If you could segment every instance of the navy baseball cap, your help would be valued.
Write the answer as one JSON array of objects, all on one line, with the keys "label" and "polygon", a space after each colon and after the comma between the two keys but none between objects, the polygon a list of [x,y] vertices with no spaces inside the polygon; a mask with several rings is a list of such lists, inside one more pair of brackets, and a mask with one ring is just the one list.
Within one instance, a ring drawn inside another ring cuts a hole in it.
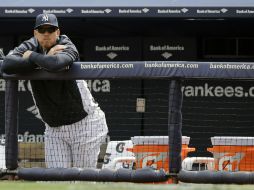
[{"label": "navy baseball cap", "polygon": [[57,17],[53,14],[40,14],[36,17],[36,21],[34,29],[36,29],[41,26],[45,25],[49,25],[59,28],[58,26],[58,22]]}]

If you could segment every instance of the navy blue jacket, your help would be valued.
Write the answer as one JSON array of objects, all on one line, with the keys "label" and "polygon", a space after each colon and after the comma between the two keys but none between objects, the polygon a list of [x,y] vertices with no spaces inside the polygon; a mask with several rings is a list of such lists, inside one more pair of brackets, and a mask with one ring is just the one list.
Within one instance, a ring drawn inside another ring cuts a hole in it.
[{"label": "navy blue jacket", "polygon": [[[72,80],[56,80],[52,81],[44,80],[30,80],[31,84],[33,97],[38,108],[43,121],[47,123],[50,127],[55,127],[72,124],[81,120],[87,115],[83,107],[82,100],[82,96],[76,82]],[[49,72],[59,72],[71,66],[73,62],[79,60],[79,55],[75,46],[66,35],[61,35],[57,41],[57,44],[64,45],[68,47],[55,55],[45,55],[37,40],[33,37],[26,41],[25,41],[13,50],[13,52],[5,57],[2,66],[2,72],[8,74],[27,73],[34,72],[37,68],[43,69]],[[31,50],[33,52],[28,59],[21,58],[26,50]]]}]

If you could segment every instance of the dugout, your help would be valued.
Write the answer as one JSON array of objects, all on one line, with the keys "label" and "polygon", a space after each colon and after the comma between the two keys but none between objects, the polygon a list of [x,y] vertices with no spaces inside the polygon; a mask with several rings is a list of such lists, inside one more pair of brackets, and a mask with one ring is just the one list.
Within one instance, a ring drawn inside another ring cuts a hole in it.
[{"label": "dugout", "polygon": [[[151,60],[166,61],[205,61],[252,62],[254,58],[254,8],[252,0],[191,0],[168,1],[158,0],[136,1],[132,0],[124,1],[110,0],[106,1],[102,0],[87,2],[81,0],[43,1],[21,0],[13,1],[1,0],[0,11],[0,47],[6,54],[23,40],[31,36],[34,23],[34,17],[39,13],[46,12],[55,13],[58,17],[62,33],[66,33],[78,47],[81,57],[81,61],[147,61]],[[233,135],[237,134],[253,136],[252,124],[254,120],[250,113],[253,112],[253,94],[251,90],[254,83],[246,81],[225,81],[187,80],[184,85],[183,120],[183,135],[191,137],[190,145],[198,147],[209,143],[209,137],[216,135]],[[157,81],[151,80],[125,80],[89,80],[88,82],[94,95],[107,115],[108,123],[111,134],[112,140],[119,138],[117,130],[121,130],[123,134],[119,140],[125,140],[136,135],[162,135],[167,127],[167,114],[168,80]],[[21,111],[19,124],[20,138],[25,138],[25,135],[41,135],[43,131],[42,123],[36,117],[36,111],[28,91],[27,81],[20,81],[19,91],[21,100],[19,106]],[[1,99],[0,106],[0,134],[4,134],[4,112],[4,80],[0,79],[0,95]],[[147,110],[143,113],[136,111],[136,98],[145,98]],[[202,138],[192,133],[194,128],[204,132]],[[237,91],[238,87],[242,88],[241,92]],[[196,107],[197,100],[201,103]],[[233,122],[240,120],[245,122]],[[122,106],[113,106],[117,104]],[[222,124],[219,120],[223,120]]]}]

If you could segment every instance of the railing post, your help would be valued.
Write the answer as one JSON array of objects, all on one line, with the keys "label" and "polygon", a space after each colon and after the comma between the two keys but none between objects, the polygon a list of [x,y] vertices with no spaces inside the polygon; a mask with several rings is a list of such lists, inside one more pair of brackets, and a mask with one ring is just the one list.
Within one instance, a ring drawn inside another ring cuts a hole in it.
[{"label": "railing post", "polygon": [[17,161],[18,163],[18,137],[17,139],[18,133],[18,84],[18,80],[6,80],[5,102],[5,150],[6,168],[10,170],[15,170],[18,166]]},{"label": "railing post", "polygon": [[181,163],[182,137],[182,115],[181,111],[182,105],[182,97],[181,85],[182,85],[181,81],[177,79],[177,80],[174,79],[170,81],[169,88],[169,98],[168,119],[168,135],[169,143],[168,141],[169,147],[169,174],[173,176],[173,180],[174,178],[177,180],[175,176],[178,174],[181,169]]}]

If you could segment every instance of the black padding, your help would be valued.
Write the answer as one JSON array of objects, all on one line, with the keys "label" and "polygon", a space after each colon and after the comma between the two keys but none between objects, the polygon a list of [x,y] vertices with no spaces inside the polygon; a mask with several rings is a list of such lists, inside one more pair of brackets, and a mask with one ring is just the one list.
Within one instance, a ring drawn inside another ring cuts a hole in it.
[{"label": "black padding", "polygon": [[135,182],[139,183],[144,182],[153,182],[166,181],[167,179],[166,175],[164,170],[156,171],[151,168],[146,168],[135,170],[124,169],[122,168],[117,170],[107,169],[97,170],[99,169],[92,169],[84,168],[86,169],[70,168],[20,168],[17,174],[20,179],[35,181],[70,181],[74,180],[79,181],[106,181],[111,182],[109,181],[120,182]]},{"label": "black padding", "polygon": [[244,171],[238,172],[218,171],[191,171],[181,170],[178,175],[178,177],[179,181],[187,183],[201,183],[220,184],[254,184],[254,172],[242,172]]}]

